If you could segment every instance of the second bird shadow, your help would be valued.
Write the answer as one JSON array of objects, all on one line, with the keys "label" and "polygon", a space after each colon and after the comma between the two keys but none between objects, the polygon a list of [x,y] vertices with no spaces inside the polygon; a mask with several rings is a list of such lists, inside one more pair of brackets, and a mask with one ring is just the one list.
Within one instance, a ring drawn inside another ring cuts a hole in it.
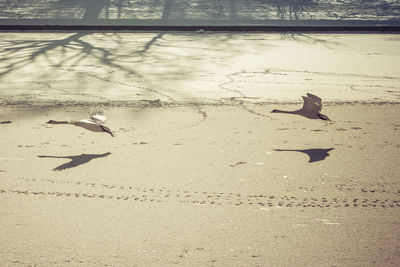
[{"label": "second bird shadow", "polygon": [[73,156],[58,156],[42,155],[38,155],[39,158],[63,158],[70,159],[70,161],[57,167],[52,170],[55,171],[61,171],[75,167],[85,164],[94,159],[105,157],[110,155],[112,153],[110,152],[106,152],[108,153],[98,154],[84,154]]},{"label": "second bird shadow", "polygon": [[335,148],[329,148],[327,149],[306,149],[302,150],[290,149],[274,149],[274,151],[286,151],[293,152],[291,151],[298,152],[299,152],[307,154],[309,157],[309,163],[325,160],[325,158],[329,156],[330,155],[329,152]]}]

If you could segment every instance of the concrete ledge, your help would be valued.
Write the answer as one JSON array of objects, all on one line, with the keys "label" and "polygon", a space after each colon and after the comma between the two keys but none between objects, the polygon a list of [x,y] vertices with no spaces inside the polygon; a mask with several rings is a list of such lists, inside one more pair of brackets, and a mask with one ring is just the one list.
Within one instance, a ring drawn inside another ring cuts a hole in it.
[{"label": "concrete ledge", "polygon": [[105,19],[86,20],[72,19],[0,19],[0,30],[39,30],[43,31],[48,30],[104,30],[121,31],[125,30],[140,31],[195,31],[199,30],[210,31],[317,31],[365,31],[369,32],[392,31],[400,31],[400,21],[394,20],[345,20],[294,20],[290,21],[280,20],[191,20],[150,19],[148,20],[136,19],[119,19],[115,20]]}]

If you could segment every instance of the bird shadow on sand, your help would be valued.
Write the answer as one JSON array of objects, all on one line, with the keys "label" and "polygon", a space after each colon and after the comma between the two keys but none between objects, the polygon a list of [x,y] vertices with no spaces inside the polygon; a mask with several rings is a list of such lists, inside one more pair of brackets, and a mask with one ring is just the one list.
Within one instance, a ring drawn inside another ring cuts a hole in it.
[{"label": "bird shadow on sand", "polygon": [[329,156],[330,155],[329,152],[335,148],[330,148],[328,149],[306,149],[302,150],[288,149],[275,149],[275,151],[291,151],[304,153],[308,155],[309,157],[309,163],[325,160],[325,158]]},{"label": "bird shadow on sand", "polygon": [[106,152],[108,153],[98,154],[83,154],[75,156],[56,156],[42,155],[38,155],[39,158],[63,158],[70,159],[70,161],[57,167],[52,170],[55,171],[61,171],[79,166],[89,162],[90,161],[94,159],[105,157],[110,155],[112,153],[110,152]]}]

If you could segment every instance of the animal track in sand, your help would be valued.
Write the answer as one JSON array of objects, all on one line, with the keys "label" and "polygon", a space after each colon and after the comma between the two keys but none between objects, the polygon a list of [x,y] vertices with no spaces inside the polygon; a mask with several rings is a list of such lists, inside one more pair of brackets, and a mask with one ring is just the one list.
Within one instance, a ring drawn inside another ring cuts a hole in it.
[{"label": "animal track in sand", "polygon": [[[115,185],[81,182],[59,181],[48,179],[39,179],[17,178],[26,182],[47,183],[63,185],[67,184],[72,186],[72,191],[67,192],[59,190],[52,191],[34,190],[0,189],[0,194],[11,194],[45,196],[83,198],[94,198],[108,200],[126,200],[145,202],[176,202],[185,204],[204,205],[237,206],[267,207],[286,208],[340,208],[344,207],[363,208],[396,208],[400,207],[400,199],[389,199],[379,193],[388,193],[386,190],[381,192],[374,189],[373,185],[369,186],[368,197],[360,198],[330,197],[302,196],[297,195],[299,192],[304,194],[303,190],[306,187],[300,187],[296,195],[288,195],[278,196],[271,194],[244,194],[229,192],[219,192],[197,191],[185,190],[181,191],[177,190],[171,191],[164,188],[142,188],[124,185]],[[74,192],[74,187],[85,187],[94,189],[109,190],[108,194],[97,190],[93,192]],[[338,185],[337,190],[341,191],[344,185]],[[400,193],[400,190],[394,193],[397,197]],[[363,192],[361,187],[359,192]],[[386,185],[380,184],[381,187]]]},{"label": "animal track in sand", "polygon": [[317,188],[313,186],[312,187],[306,186],[301,186],[300,185],[299,190],[303,190],[301,191],[305,192],[317,190]]},{"label": "animal track in sand", "polygon": [[230,165],[230,167],[235,167],[241,165],[247,164],[249,162],[244,161],[241,161],[237,162],[233,164]]},{"label": "animal track in sand", "polygon": [[400,189],[393,189],[398,185],[393,183],[389,184],[379,183],[374,184],[372,183],[361,186],[356,184],[356,183],[350,181],[348,182],[343,183],[339,184],[336,184],[335,187],[338,191],[342,191],[362,193],[380,193],[389,194],[400,195]]},{"label": "animal track in sand", "polygon": [[[247,199],[235,198],[221,198],[214,195],[209,195],[205,198],[202,199],[198,196],[177,194],[173,195],[167,194],[163,196],[164,201],[160,195],[154,195],[152,196],[146,195],[124,194],[126,195],[106,194],[84,193],[62,192],[56,191],[50,192],[19,190],[4,190],[0,189],[0,193],[34,195],[43,195],[62,197],[60,196],[80,198],[94,198],[122,200],[146,201],[155,202],[165,202],[170,201],[165,198],[172,198],[171,201],[175,200],[181,203],[197,204],[202,205],[236,205],[234,206],[284,207],[288,208],[295,207],[300,207],[307,208],[311,207],[316,208],[324,208],[333,207],[337,208],[342,207],[376,207],[389,208],[400,207],[400,200],[380,199],[364,199],[360,201],[356,198],[351,201],[345,199],[331,198],[333,199],[321,198],[310,198],[306,197],[301,199],[294,197],[282,197],[279,199],[271,200],[261,196],[247,196]],[[186,200],[185,198],[191,198]]]},{"label": "animal track in sand", "polygon": [[31,148],[36,146],[34,145],[19,145],[16,147],[24,147]]},{"label": "animal track in sand", "polygon": [[202,120],[198,122],[198,124],[204,121],[208,116],[208,114],[199,107],[197,107],[197,112],[202,116]]}]

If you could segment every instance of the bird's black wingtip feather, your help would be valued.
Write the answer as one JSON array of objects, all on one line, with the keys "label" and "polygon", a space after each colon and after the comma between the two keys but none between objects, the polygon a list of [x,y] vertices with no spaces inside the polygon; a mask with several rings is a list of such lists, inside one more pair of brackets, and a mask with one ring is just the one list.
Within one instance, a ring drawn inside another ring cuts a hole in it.
[{"label": "bird's black wingtip feather", "polygon": [[328,116],[327,116],[323,114],[319,113],[318,116],[320,119],[327,121],[331,121]]}]

